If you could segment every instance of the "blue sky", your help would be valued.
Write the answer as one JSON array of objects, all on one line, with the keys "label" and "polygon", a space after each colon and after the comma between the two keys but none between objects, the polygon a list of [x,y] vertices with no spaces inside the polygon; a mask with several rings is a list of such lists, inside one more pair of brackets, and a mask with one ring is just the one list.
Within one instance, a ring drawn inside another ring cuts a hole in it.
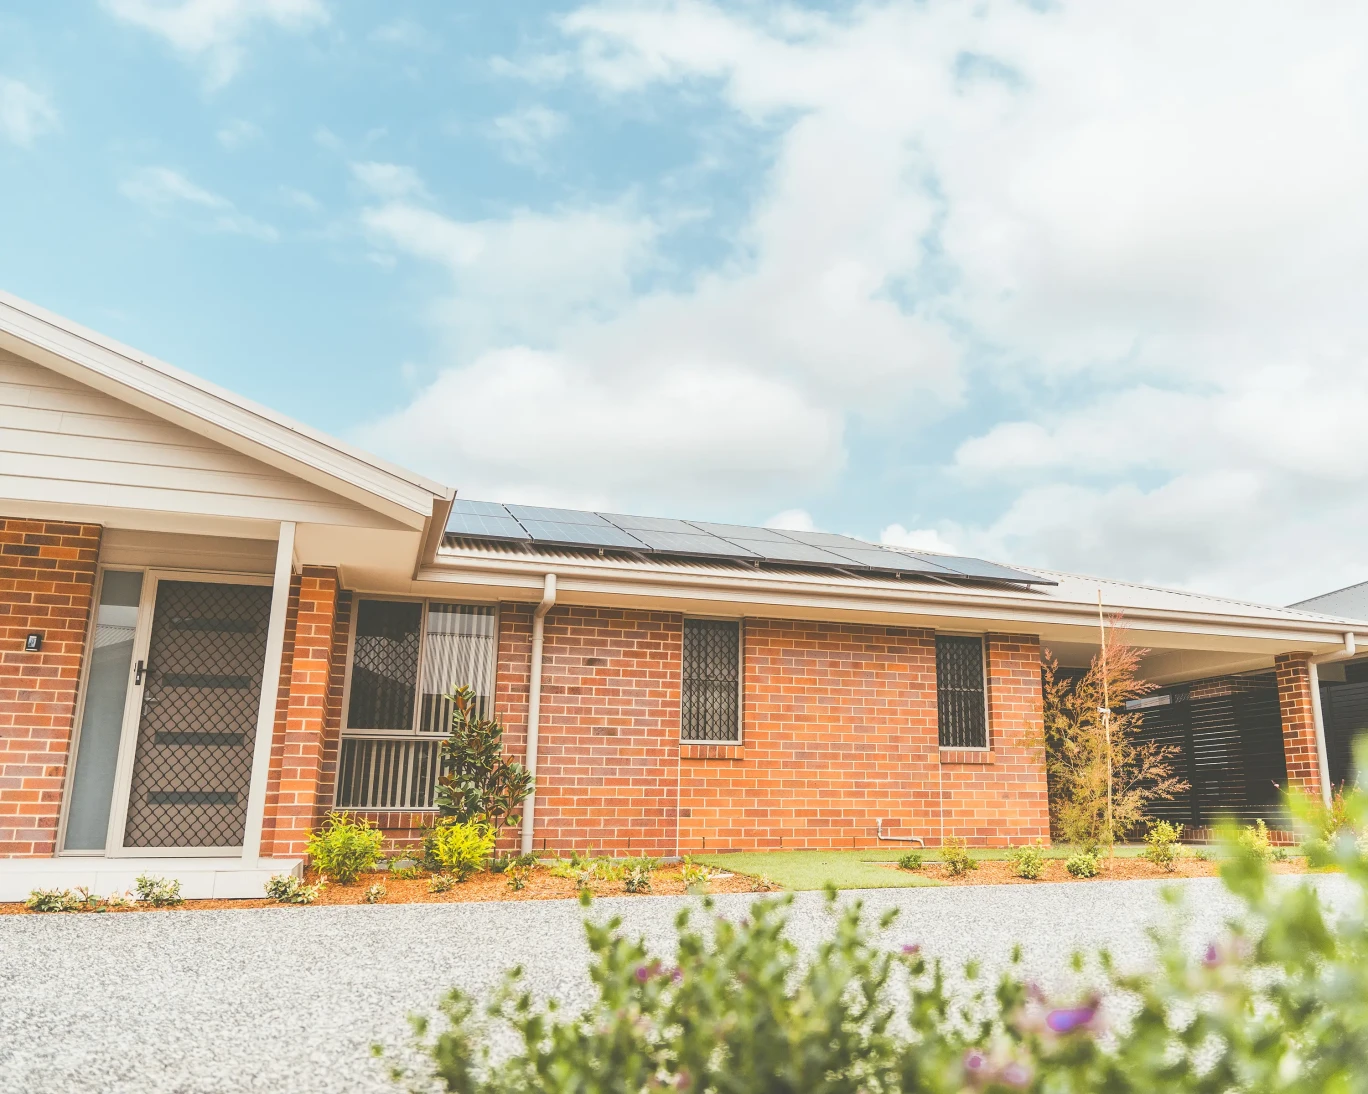
[{"label": "blue sky", "polygon": [[1297,12],[1275,3],[879,3],[827,5],[698,2],[474,5],[328,0],[19,0],[0,11],[0,286],[292,415],[455,485],[466,496],[799,526],[1278,602],[1364,579],[1368,315],[1368,87],[1362,5],[1327,3]]}]

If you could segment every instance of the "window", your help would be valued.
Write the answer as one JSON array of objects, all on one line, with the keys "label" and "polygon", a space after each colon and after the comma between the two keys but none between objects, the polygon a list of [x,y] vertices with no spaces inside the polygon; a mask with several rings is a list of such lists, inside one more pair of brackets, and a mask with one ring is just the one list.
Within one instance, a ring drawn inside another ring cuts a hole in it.
[{"label": "window", "polygon": [[683,626],[683,665],[681,699],[681,739],[685,741],[740,742],[740,673],[741,627],[738,621],[685,619]]},{"label": "window", "polygon": [[340,749],[336,805],[340,808],[431,809],[439,764],[438,739],[449,731],[451,709],[445,696],[457,686],[470,686],[476,694],[476,711],[483,716],[492,710],[497,652],[497,614],[493,606],[371,599],[357,600],[345,727]]},{"label": "window", "polygon": [[963,748],[984,748],[988,746],[983,643],[981,638],[936,635],[936,647],[939,741],[940,747]]}]

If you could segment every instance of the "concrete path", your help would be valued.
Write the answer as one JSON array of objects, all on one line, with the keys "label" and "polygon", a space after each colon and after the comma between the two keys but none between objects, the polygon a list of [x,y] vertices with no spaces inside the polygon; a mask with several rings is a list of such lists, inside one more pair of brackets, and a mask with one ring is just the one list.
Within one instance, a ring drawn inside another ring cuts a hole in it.
[{"label": "concrete path", "polygon": [[[396,1091],[368,1050],[374,1041],[401,1046],[407,1039],[406,1014],[430,1007],[453,984],[477,994],[497,983],[504,969],[522,963],[534,988],[571,1006],[589,1000],[581,906],[572,901],[507,904],[422,905],[0,918],[0,1093],[30,1094],[75,1091],[199,1094],[252,1091],[293,1094]],[[957,966],[972,955],[982,958],[990,972],[1004,963],[1014,942],[1024,943],[1029,972],[1047,982],[1061,980],[1071,952],[1106,945],[1126,964],[1143,962],[1150,948],[1143,928],[1163,918],[1162,883],[1140,882],[882,890],[859,893],[873,914],[895,905],[902,913],[887,937],[890,944],[914,941]],[[627,930],[668,951],[678,907],[696,898],[620,898],[598,901],[593,915],[623,914]],[[1178,883],[1185,893],[1186,939],[1201,948],[1236,908],[1213,878]],[[830,921],[820,893],[797,896],[790,921],[793,938],[808,949],[829,932]],[[1321,876],[1311,879],[1333,903],[1347,898],[1341,877]],[[739,915],[753,899],[748,896],[717,897],[718,911]]]}]

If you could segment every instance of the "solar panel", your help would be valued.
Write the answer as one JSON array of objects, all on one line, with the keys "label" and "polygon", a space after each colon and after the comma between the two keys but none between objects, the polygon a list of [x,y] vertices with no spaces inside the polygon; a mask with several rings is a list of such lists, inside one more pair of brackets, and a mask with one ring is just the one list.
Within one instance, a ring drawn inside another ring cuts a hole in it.
[{"label": "solar panel", "polygon": [[653,550],[668,553],[692,554],[727,557],[742,557],[753,559],[760,557],[757,553],[715,536],[699,533],[687,534],[633,528],[631,534]]},{"label": "solar panel", "polygon": [[644,548],[644,544],[626,532],[605,522],[599,525],[578,524],[522,518],[521,523],[534,541],[572,545],[634,549],[639,550]]},{"label": "solar panel", "polygon": [[687,521],[692,527],[732,541],[739,539],[785,543],[792,541],[788,535],[773,529],[694,521]]},{"label": "solar panel", "polygon": [[512,515],[520,520],[529,520],[562,524],[612,526],[598,513],[515,504],[510,504],[505,507]]},{"label": "solar panel", "polygon": [[943,556],[934,561],[951,568],[956,573],[964,576],[1032,584],[1058,584],[1052,581],[980,559],[958,556]]},{"label": "solar panel", "polygon": [[782,534],[787,537],[814,546],[840,548],[848,547],[853,548],[867,548],[872,546],[868,543],[848,536],[829,533],[801,531],[795,530],[782,530]]},{"label": "solar panel", "polygon": [[685,521],[672,518],[647,517],[602,513],[597,515],[617,527],[630,531],[644,530],[691,535],[699,535],[699,530]]},{"label": "solar panel", "polygon": [[783,542],[766,540],[745,540],[737,538],[727,541],[752,553],[767,561],[806,563],[816,563],[826,565],[850,565],[850,561],[816,547],[794,541]]},{"label": "solar panel", "polygon": [[447,532],[460,535],[526,541],[529,536],[503,506],[496,503],[458,500],[454,501],[446,527]]},{"label": "solar panel", "polygon": [[821,548],[848,559],[864,567],[886,571],[957,576],[956,572],[946,567],[898,552],[886,550],[870,545],[864,545],[857,547],[827,547]]}]

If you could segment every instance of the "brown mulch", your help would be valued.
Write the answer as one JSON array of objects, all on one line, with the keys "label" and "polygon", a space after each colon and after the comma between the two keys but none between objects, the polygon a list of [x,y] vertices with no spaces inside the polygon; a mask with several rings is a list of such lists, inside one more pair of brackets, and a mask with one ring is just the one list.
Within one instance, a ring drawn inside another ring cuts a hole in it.
[{"label": "brown mulch", "polygon": [[[476,902],[575,899],[579,893],[573,880],[553,876],[547,868],[539,867],[534,870],[524,889],[516,892],[509,888],[506,874],[480,873],[442,893],[430,893],[428,876],[406,880],[394,879],[384,872],[363,874],[350,885],[326,884],[311,906],[364,904],[363,895],[371,884],[379,882],[387,891],[380,904],[430,903],[435,904]],[[596,882],[591,889],[595,896],[650,896],[683,895],[688,891],[677,867],[664,866],[653,872],[651,894],[627,894],[623,882]],[[264,897],[257,899],[222,899],[188,900],[176,908],[154,908],[141,904],[125,909],[107,909],[111,913],[142,911],[211,910],[307,906],[282,904]],[[707,887],[709,893],[754,892],[751,878],[739,874],[711,879]],[[21,903],[0,903],[0,914],[53,914],[32,912]],[[312,884],[318,880],[311,872],[305,881]]]},{"label": "brown mulch", "polygon": [[[923,876],[950,885],[1022,884],[1029,885],[1044,882],[1084,882],[1102,880],[1155,880],[1219,876],[1220,862],[1182,858],[1175,863],[1173,871],[1166,871],[1144,859],[1132,857],[1109,859],[1104,856],[1100,861],[1100,872],[1096,878],[1076,878],[1068,873],[1063,859],[1047,859],[1041,877],[1035,881],[1016,877],[1010,861],[980,860],[977,869],[958,877],[950,876],[941,862],[927,862],[919,873]],[[1284,862],[1270,864],[1272,872],[1280,874],[1298,874],[1307,872],[1305,859],[1295,858]],[[899,869],[896,863],[889,863],[890,869]]]}]

